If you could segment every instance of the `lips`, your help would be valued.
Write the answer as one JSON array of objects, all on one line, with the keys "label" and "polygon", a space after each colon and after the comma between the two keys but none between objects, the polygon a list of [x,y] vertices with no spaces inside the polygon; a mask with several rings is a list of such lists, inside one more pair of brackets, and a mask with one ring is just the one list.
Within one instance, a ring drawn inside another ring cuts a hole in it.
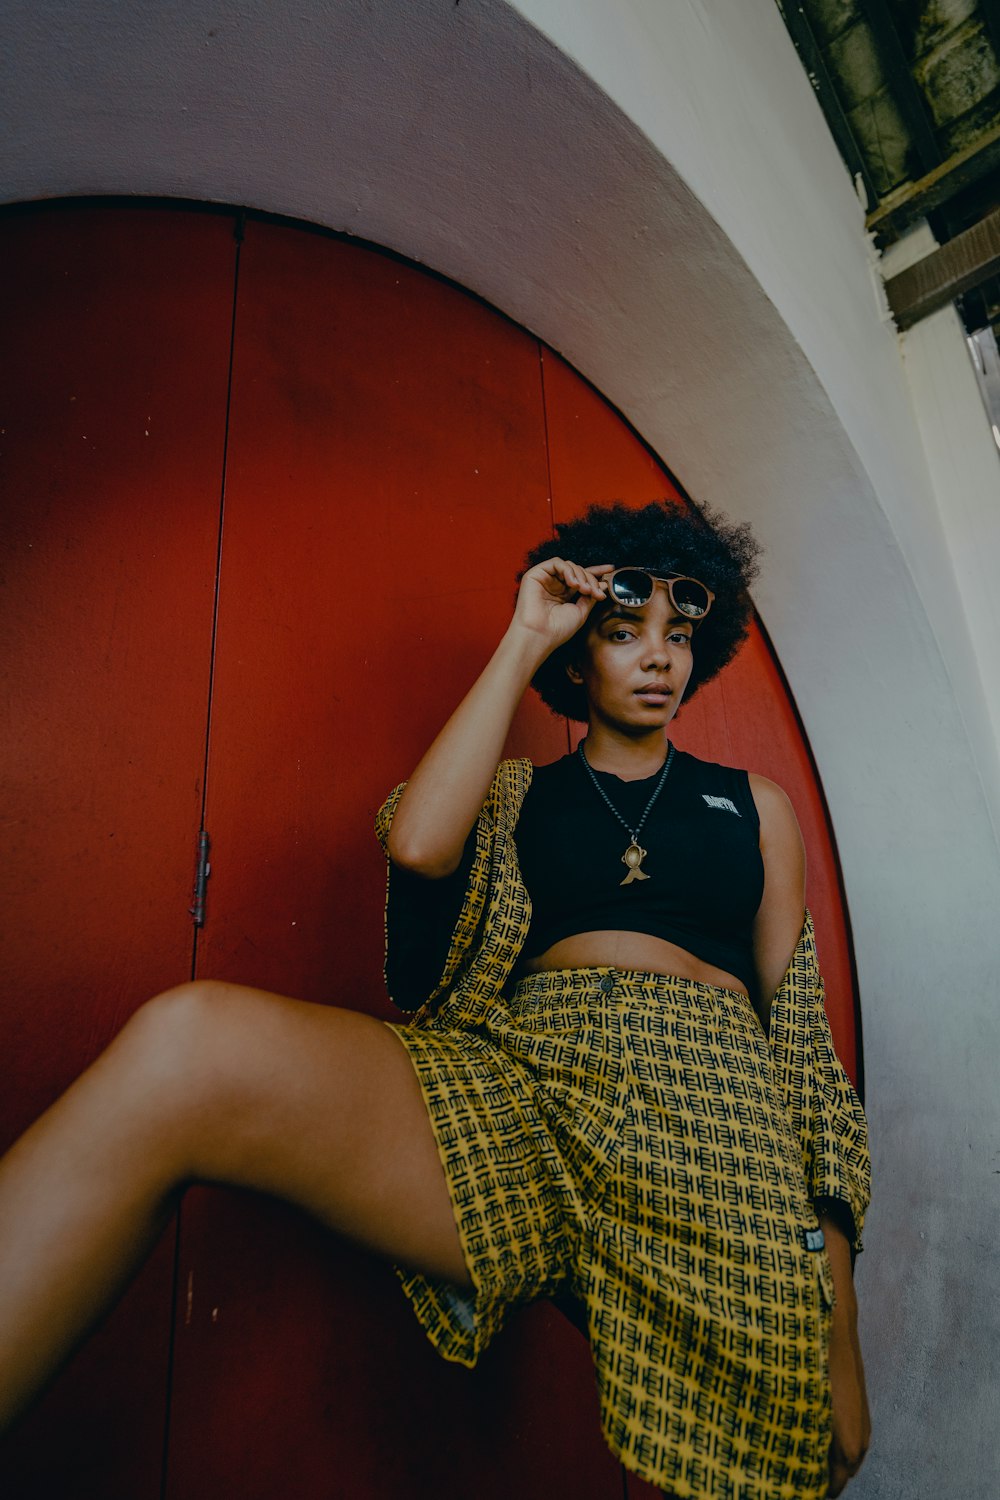
[{"label": "lips", "polygon": [[642,686],[635,691],[635,696],[654,698],[661,700],[673,696],[672,689],[664,683],[650,683]]}]

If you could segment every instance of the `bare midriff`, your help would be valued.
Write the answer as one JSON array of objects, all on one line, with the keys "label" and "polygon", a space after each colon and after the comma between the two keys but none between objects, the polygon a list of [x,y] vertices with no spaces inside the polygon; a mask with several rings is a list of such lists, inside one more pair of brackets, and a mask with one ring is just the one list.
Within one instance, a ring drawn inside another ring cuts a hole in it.
[{"label": "bare midriff", "polygon": [[666,940],[643,933],[601,930],[575,934],[556,943],[543,953],[521,963],[519,967],[521,973],[535,973],[571,968],[610,967],[671,975],[748,994],[745,984],[735,976],[704,962],[686,950]]}]

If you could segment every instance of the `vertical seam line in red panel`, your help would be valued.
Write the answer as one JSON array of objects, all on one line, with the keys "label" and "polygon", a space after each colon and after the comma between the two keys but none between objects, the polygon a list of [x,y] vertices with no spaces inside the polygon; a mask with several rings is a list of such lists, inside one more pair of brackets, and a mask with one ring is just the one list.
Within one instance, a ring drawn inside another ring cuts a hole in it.
[{"label": "vertical seam line in red panel", "polygon": [[[207,788],[219,607],[228,456],[241,250],[245,234],[246,214],[242,210],[236,217],[234,225],[235,244],[231,317],[221,470],[215,578],[210,646],[200,820],[200,833],[204,832],[207,797]],[[161,1465],[160,1500],[167,1500],[169,1454],[171,1430],[173,1384],[176,1348],[176,1314],[181,1267],[180,1263],[182,1203],[175,1218],[169,1333],[167,1356],[165,1413]],[[193,933],[190,976],[196,978],[199,929],[196,925]]]},{"label": "vertical seam line in red panel", "polygon": [[[545,352],[544,347],[539,341],[538,348],[541,403],[548,503],[550,516],[550,525],[553,535],[555,535],[554,501],[551,462],[547,405],[545,379],[544,358]],[[572,729],[569,719],[564,719],[567,747],[567,753],[572,752]]]},{"label": "vertical seam line in red panel", "polygon": [[[237,217],[234,229],[235,248],[230,340],[222,454],[216,565],[211,633],[206,725],[202,783],[202,801],[200,817],[200,831],[205,832],[214,687],[217,647],[228,460],[240,267],[242,247],[245,233],[246,215],[242,211]],[[199,927],[193,932],[191,972],[191,979],[196,978]]]}]

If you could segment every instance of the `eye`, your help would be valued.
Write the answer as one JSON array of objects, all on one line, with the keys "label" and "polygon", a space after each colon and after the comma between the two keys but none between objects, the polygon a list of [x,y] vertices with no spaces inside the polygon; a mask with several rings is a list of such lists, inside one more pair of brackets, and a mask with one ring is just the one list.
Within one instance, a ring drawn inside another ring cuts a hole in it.
[{"label": "eye", "polygon": [[668,638],[672,643],[686,646],[690,646],[691,642],[691,637],[686,631],[675,631],[670,634]]},{"label": "eye", "polygon": [[625,627],[620,627],[609,633],[608,639],[612,641],[626,641],[634,638],[635,632],[627,626]]}]

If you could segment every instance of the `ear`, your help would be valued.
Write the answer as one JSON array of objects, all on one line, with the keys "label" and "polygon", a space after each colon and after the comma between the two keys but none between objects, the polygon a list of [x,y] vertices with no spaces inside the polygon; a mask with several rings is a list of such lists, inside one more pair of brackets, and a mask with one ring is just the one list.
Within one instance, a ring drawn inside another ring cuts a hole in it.
[{"label": "ear", "polygon": [[583,681],[583,677],[576,664],[572,662],[568,662],[565,667],[566,674],[570,681],[576,685],[582,685]]}]

